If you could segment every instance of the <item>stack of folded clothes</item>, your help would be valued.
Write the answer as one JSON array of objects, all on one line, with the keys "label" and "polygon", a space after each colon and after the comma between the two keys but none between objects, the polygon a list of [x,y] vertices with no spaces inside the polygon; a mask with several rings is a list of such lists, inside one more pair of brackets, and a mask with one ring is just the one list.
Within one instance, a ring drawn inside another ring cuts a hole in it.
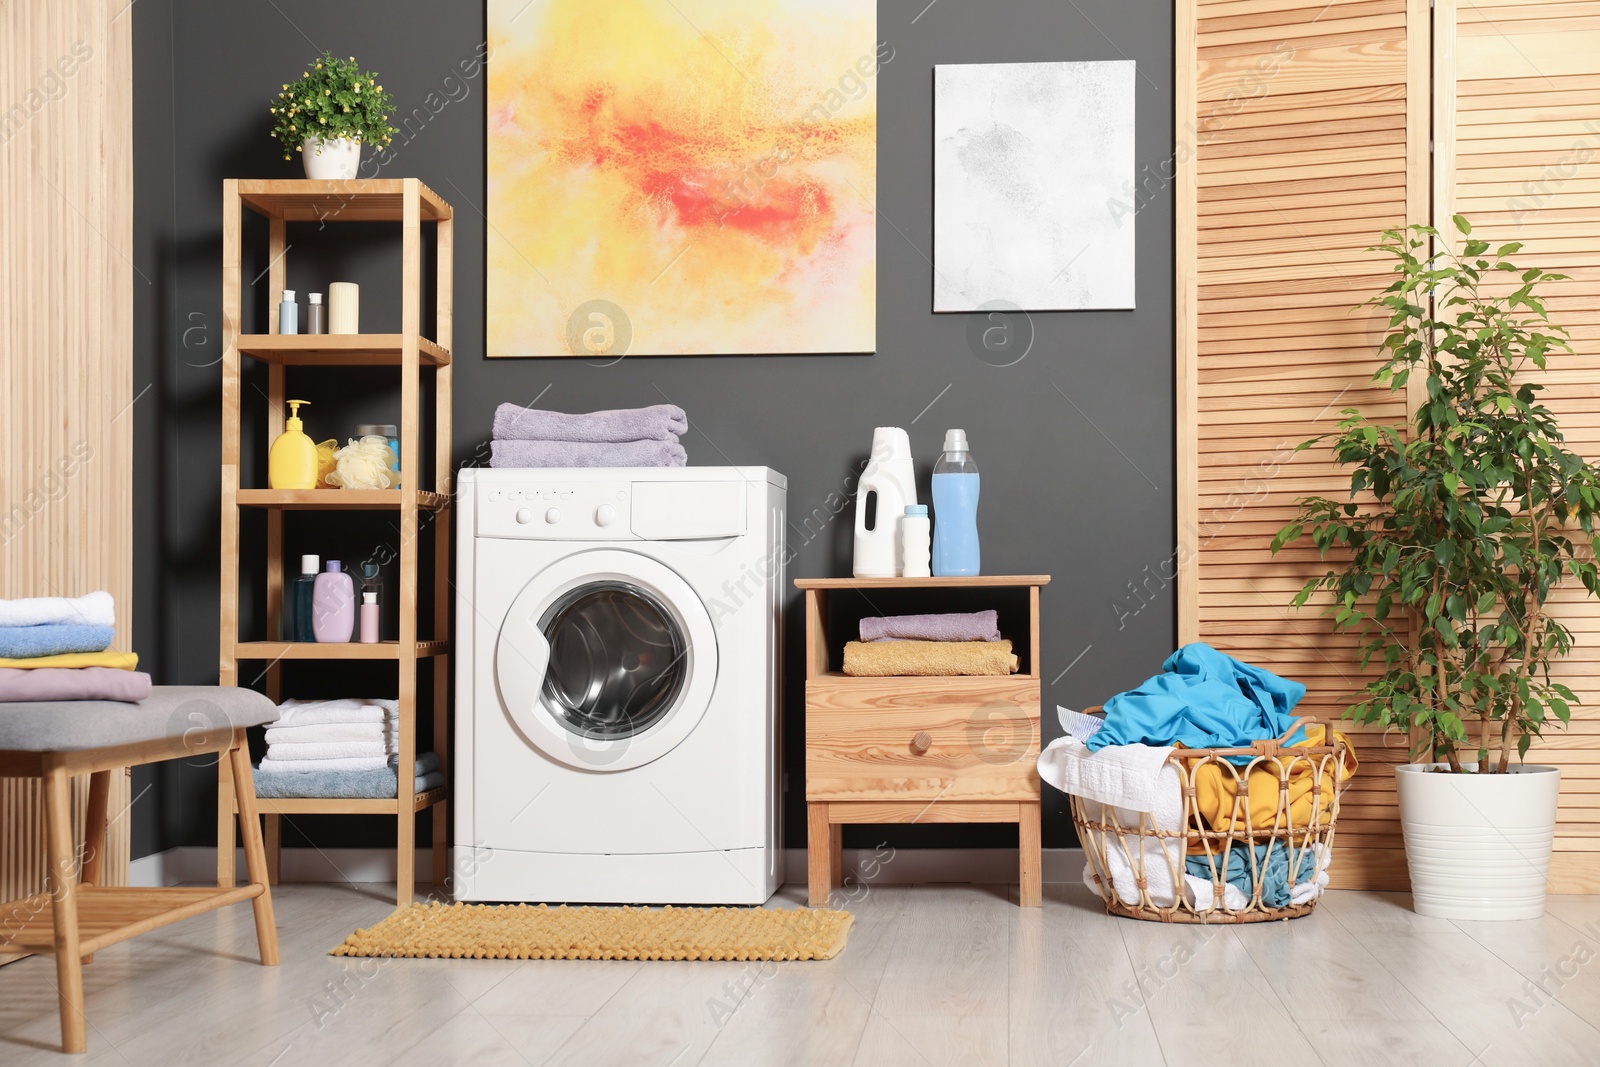
[{"label": "stack of folded clothes", "polygon": [[639,408],[572,414],[533,409],[505,402],[495,413],[490,467],[685,467],[688,457],[678,438],[688,429],[686,413],[676,405],[665,404]]},{"label": "stack of folded clothes", "polygon": [[[254,775],[257,795],[264,797],[395,797],[398,789],[399,708],[397,700],[377,698],[344,698],[329,700],[285,700],[280,706],[280,718],[266,729],[267,751]],[[415,792],[424,792],[445,784],[436,753],[419,754],[414,767]]]},{"label": "stack of folded clothes", "polygon": [[1019,670],[1011,641],[1000,636],[996,610],[978,612],[871,617],[859,620],[859,640],[845,644],[843,670],[846,675],[866,677],[921,676],[1008,675]]},{"label": "stack of folded clothes", "polygon": [[0,702],[88,700],[139,702],[151,693],[151,676],[136,670],[136,654],[107,651],[114,638],[115,605],[109,592],[100,591],[76,598],[52,597],[0,600]]}]

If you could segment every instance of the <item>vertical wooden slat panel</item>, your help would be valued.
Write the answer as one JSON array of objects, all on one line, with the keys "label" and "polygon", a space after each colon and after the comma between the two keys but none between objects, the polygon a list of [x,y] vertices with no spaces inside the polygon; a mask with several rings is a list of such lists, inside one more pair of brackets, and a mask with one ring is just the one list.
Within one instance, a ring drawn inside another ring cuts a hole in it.
[{"label": "vertical wooden slat panel", "polygon": [[[0,270],[0,586],[0,597],[73,595],[106,588],[118,601],[117,648],[130,648],[132,383],[132,109],[131,22],[124,0],[62,0],[0,4]],[[36,892],[43,885],[42,798],[37,784],[26,780],[0,779],[0,899]],[[104,882],[126,884],[128,858],[126,817],[111,825]],[[113,816],[128,805],[127,776],[115,774],[110,799]],[[87,781],[74,788],[80,808]]]},{"label": "vertical wooden slat panel", "polygon": [[[1294,454],[1295,443],[1333,428],[1343,407],[1357,406],[1378,417],[1402,421],[1406,402],[1368,381],[1378,362],[1382,318],[1350,309],[1388,284],[1388,263],[1368,250],[1383,229],[1428,217],[1428,0],[1360,0],[1202,3],[1193,6],[1195,59],[1192,101],[1179,88],[1179,121],[1192,135],[1193,159],[1182,168],[1195,182],[1190,211],[1182,175],[1178,185],[1179,308],[1192,291],[1193,327],[1179,314],[1178,370],[1180,461],[1180,632],[1309,685],[1302,711],[1333,722],[1365,679],[1354,665],[1352,637],[1333,635],[1314,609],[1294,613],[1286,605],[1305,579],[1326,569],[1308,546],[1271,556],[1268,543],[1306,493],[1340,495],[1349,485],[1326,448]],[[1365,771],[1351,788],[1342,813],[1334,884],[1388,888],[1406,884],[1390,765],[1404,758],[1404,744],[1345,724],[1361,752]],[[1184,14],[1179,13],[1179,78],[1184,79]]]},{"label": "vertical wooden slat panel", "polygon": [[[1436,226],[1447,233],[1452,209],[1471,218],[1475,235],[1492,243],[1524,241],[1516,261],[1573,276],[1548,288],[1552,318],[1571,331],[1575,353],[1552,356],[1544,399],[1560,418],[1570,444],[1592,460],[1600,460],[1600,157],[1600,20],[1588,2],[1541,2],[1479,7],[1440,0],[1435,33],[1452,68],[1440,69],[1439,186]],[[1562,783],[1550,884],[1552,892],[1600,892],[1600,605],[1580,588],[1556,592],[1557,614],[1575,633],[1577,648],[1554,672],[1583,698],[1568,732],[1553,734],[1530,752],[1529,761],[1561,767]]]}]

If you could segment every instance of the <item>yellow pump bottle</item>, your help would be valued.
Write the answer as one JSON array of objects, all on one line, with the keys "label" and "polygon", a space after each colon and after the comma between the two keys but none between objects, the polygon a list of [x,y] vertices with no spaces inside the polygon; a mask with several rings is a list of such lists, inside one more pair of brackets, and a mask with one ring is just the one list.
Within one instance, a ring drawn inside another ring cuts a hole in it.
[{"label": "yellow pump bottle", "polygon": [[316,447],[309,436],[304,433],[302,420],[298,416],[299,406],[309,406],[309,402],[301,400],[289,400],[290,415],[284,432],[275,439],[270,448],[268,477],[270,489],[303,490],[316,488],[318,469]]}]

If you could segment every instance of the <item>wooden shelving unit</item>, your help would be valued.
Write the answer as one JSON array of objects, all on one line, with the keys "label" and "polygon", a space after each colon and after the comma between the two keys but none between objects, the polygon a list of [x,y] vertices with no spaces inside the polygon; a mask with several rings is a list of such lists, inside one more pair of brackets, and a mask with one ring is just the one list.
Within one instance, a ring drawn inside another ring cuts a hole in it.
[{"label": "wooden shelving unit", "polygon": [[[279,662],[286,660],[386,660],[397,662],[400,717],[398,796],[392,799],[256,798],[265,819],[269,871],[277,882],[281,816],[297,814],[393,814],[397,828],[397,904],[411,901],[415,874],[415,812],[432,810],[432,878],[436,885],[445,882],[448,788],[416,794],[411,769],[416,759],[418,665],[428,659],[432,669],[435,749],[448,775],[449,516],[451,493],[451,356],[453,292],[453,213],[449,204],[415,178],[346,181],[227,180],[224,190],[223,312],[224,316],[220,683],[238,685],[242,662],[263,661],[267,696],[282,700]],[[284,511],[390,510],[399,517],[399,640],[368,644],[324,644],[270,640],[240,640],[240,508],[264,509],[267,523],[266,634],[278,634],[285,579],[283,521]],[[403,488],[396,490],[276,490],[240,486],[242,358],[268,365],[267,444],[285,429],[286,366],[395,366],[401,374],[400,448]],[[286,280],[287,224],[293,222],[389,221],[402,223],[402,321],[400,334],[278,335],[277,301],[270,299],[267,333],[240,334],[243,298],[242,224],[246,208],[268,219],[268,293],[279,294]],[[222,761],[218,813],[218,885],[234,885],[234,801],[230,768]],[[430,636],[419,633],[418,611],[420,519],[427,512],[434,539],[434,609]],[[435,484],[430,490],[417,487],[422,457],[421,391],[424,369],[435,375]],[[422,336],[422,222],[437,225],[435,337]]]},{"label": "wooden shelving unit", "polygon": [[[808,817],[808,901],[811,907],[827,907],[832,889],[842,884],[842,827],[847,824],[1015,822],[1019,829],[1019,904],[1035,908],[1041,903],[1040,798],[1036,765],[1040,741],[1040,591],[1051,579],[1045,575],[946,578],[798,579],[806,603],[806,794]],[[913,677],[853,677],[835,667],[863,615],[980,610],[998,609],[1002,634],[1013,638],[1023,671],[1007,676]]]}]

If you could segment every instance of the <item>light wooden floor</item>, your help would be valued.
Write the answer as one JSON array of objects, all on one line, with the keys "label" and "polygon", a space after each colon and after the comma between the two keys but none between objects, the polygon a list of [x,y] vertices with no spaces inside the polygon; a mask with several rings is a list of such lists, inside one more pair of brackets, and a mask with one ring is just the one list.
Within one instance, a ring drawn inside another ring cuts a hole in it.
[{"label": "light wooden floor", "polygon": [[[1600,897],[1552,898],[1545,919],[1518,923],[1454,923],[1415,916],[1403,896],[1336,891],[1310,918],[1270,926],[1178,928],[1108,918],[1079,886],[1047,885],[1043,910],[1019,910],[1008,899],[1015,887],[889,886],[866,890],[846,952],[831,962],[789,964],[349,960],[324,955],[352,929],[387,915],[383,887],[283,885],[275,893],[284,964],[273,971],[256,965],[249,908],[200,917],[101,953],[86,971],[90,1054],[72,1060],[48,1050],[58,1039],[52,964],[35,958],[0,969],[0,1064],[258,1065],[656,1065],[1122,1064],[1433,1065],[1600,1064]],[[805,887],[793,886],[775,903],[794,907]]]}]

